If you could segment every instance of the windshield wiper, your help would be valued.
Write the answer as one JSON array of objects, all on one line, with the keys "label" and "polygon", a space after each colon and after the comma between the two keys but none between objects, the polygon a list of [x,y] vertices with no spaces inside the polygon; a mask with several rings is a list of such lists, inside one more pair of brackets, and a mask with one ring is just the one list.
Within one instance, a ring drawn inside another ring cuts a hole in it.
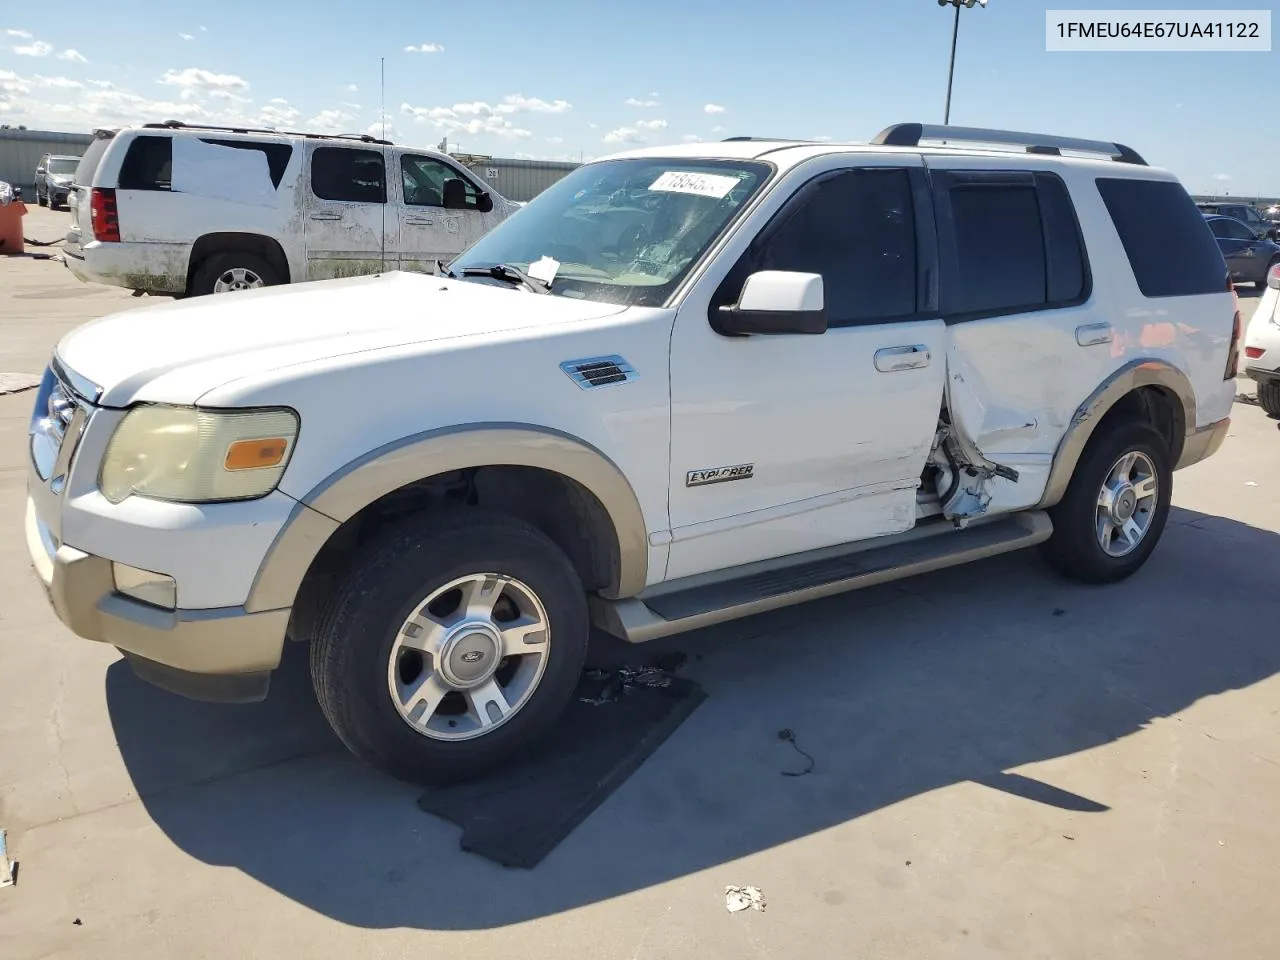
[{"label": "windshield wiper", "polygon": [[463,267],[459,272],[462,277],[475,276],[486,276],[520,285],[531,292],[539,294],[546,294],[550,292],[550,285],[541,279],[535,278],[515,267],[509,264],[496,264],[489,266]]}]

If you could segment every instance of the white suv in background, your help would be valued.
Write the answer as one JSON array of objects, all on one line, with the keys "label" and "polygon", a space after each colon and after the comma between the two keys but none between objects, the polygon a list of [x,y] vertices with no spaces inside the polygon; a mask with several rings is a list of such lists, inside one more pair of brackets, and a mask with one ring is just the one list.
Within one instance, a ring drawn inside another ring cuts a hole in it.
[{"label": "white suv in background", "polygon": [[[570,173],[451,262],[441,277],[398,273],[141,308],[78,327],[59,342],[34,403],[26,524],[29,553],[59,617],[78,635],[118,646],[144,679],[207,700],[263,698],[287,638],[310,643],[312,677],[323,713],[351,750],[402,777],[444,780],[472,776],[521,752],[546,732],[574,696],[592,625],[635,643],[1035,545],[1058,572],[1083,583],[1119,583],[1139,570],[1156,547],[1169,514],[1175,471],[1214,454],[1228,434],[1242,324],[1222,253],[1179,181],[1119,144],[905,123],[862,145],[749,140],[646,149],[591,162]],[[1099,595],[1097,603],[1150,603],[1149,584]]]},{"label": "white suv in background", "polygon": [[81,280],[112,284],[142,292],[183,296],[225,292],[292,282],[371,274],[387,270],[434,271],[437,260],[450,260],[518,208],[447,155],[394,145],[371,137],[342,137],[195,126],[172,122],[114,131],[98,131],[80,164],[69,199],[73,223],[63,248],[66,265]]},{"label": "white suv in background", "polygon": [[1255,310],[1245,337],[1245,374],[1256,382],[1259,404],[1269,416],[1280,419],[1280,263],[1270,268],[1262,297]]}]

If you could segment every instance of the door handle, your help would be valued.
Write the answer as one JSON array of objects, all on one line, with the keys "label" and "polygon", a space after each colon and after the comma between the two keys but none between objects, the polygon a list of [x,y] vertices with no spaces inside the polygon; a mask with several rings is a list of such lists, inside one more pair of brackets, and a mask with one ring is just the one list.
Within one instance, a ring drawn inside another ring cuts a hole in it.
[{"label": "door handle", "polygon": [[318,212],[310,215],[310,219],[318,221],[336,221],[341,219],[341,214],[328,212]]},{"label": "door handle", "polygon": [[932,358],[926,345],[908,345],[879,349],[874,355],[875,368],[880,372],[893,372],[926,367]]},{"label": "door handle", "polygon": [[434,221],[433,219],[414,218],[406,218],[405,223],[412,225],[433,225]]},{"label": "door handle", "polygon": [[1110,323],[1096,323],[1077,327],[1075,332],[1077,344],[1083,347],[1104,344],[1112,342],[1114,335]]}]

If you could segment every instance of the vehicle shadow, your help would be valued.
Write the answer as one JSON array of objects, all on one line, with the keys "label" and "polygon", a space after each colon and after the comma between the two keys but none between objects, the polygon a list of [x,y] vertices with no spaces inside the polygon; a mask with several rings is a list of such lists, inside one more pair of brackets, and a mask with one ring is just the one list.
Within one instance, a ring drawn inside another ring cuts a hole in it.
[{"label": "vehicle shadow", "polygon": [[[208,864],[232,866],[320,914],[357,926],[466,930],[497,927],[580,907],[732,861],[826,829],[920,794],[966,780],[1089,816],[1109,809],[1109,798],[1080,796],[1015,769],[1115,741],[1208,696],[1256,684],[1280,670],[1280,647],[1254,624],[1275,621],[1279,601],[1266,578],[1280,560],[1278,535],[1226,519],[1175,509],[1161,545],[1146,568],[1125,584],[1089,589],[1059,580],[1033,554],[1024,552],[683,637],[677,647],[692,653],[687,671],[707,687],[710,698],[640,770],[535,870],[510,872],[457,849],[458,830],[416,809],[414,788],[391,781],[349,757],[328,730],[309,693],[304,648],[293,647],[267,702],[239,708],[197,704],[148,688],[118,662],[107,672],[107,698],[118,744],[149,816],[180,849]],[[777,733],[787,727],[817,765],[808,777],[781,777],[805,763]]]}]

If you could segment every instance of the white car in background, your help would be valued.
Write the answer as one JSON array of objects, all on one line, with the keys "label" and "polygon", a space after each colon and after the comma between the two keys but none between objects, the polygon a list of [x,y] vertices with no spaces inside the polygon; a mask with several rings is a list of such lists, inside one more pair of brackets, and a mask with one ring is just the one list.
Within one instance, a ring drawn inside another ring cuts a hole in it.
[{"label": "white car in background", "polygon": [[1280,264],[1270,267],[1264,292],[1246,332],[1245,341],[1245,373],[1257,383],[1257,393],[1260,405],[1270,417],[1280,418]]},{"label": "white car in background", "polygon": [[518,208],[451,157],[367,137],[343,137],[196,126],[171,122],[97,133],[77,170],[69,200],[73,224],[63,248],[67,267],[81,280],[117,285],[147,293],[181,296],[220,293],[293,282],[372,274],[392,270],[434,272],[437,260],[451,260]]}]

